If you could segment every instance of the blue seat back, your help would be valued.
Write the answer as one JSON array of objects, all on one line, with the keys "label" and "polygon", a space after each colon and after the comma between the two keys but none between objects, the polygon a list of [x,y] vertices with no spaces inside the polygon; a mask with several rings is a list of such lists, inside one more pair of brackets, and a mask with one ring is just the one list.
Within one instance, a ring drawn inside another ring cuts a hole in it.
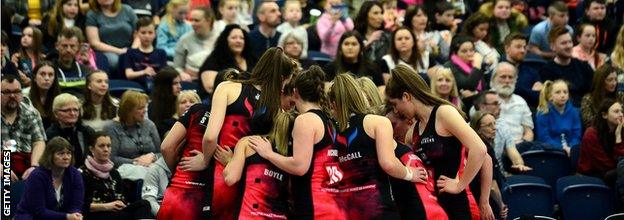
[{"label": "blue seat back", "polygon": [[509,206],[508,215],[508,219],[513,219],[521,216],[528,215],[553,216],[554,210],[554,202],[552,188],[546,184],[544,180],[538,177],[523,175],[516,175],[508,178],[507,184],[502,191],[502,195],[505,202]]},{"label": "blue seat back", "polygon": [[529,151],[522,153],[522,157],[526,166],[527,165],[533,169],[524,174],[537,176],[543,178],[547,184],[554,188],[558,179],[571,174],[571,164],[570,160],[567,155],[563,152],[558,151],[540,150],[536,150],[532,151]]},{"label": "blue seat back", "polygon": [[132,90],[145,93],[145,88],[141,85],[139,83],[127,80],[116,80],[112,79],[110,80],[109,81],[109,92],[111,96],[118,98],[120,98],[123,93],[128,90]]},{"label": "blue seat back", "polygon": [[602,180],[594,177],[584,176],[579,175],[577,176],[568,176],[561,178],[557,181],[557,196],[564,219],[569,220],[600,220],[612,214],[614,206],[613,201],[613,191],[605,185]]}]

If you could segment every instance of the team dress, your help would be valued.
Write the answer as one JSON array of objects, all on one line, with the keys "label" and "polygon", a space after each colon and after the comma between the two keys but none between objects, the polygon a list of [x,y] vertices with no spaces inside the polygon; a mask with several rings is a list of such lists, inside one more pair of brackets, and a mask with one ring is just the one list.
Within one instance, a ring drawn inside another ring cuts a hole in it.
[{"label": "team dress", "polygon": [[339,206],[346,211],[347,219],[400,219],[399,214],[392,196],[389,175],[385,173],[379,164],[376,147],[376,141],[365,133],[363,122],[366,114],[358,114],[351,116],[349,122],[349,126],[345,131],[340,132],[336,140],[336,144],[338,151],[340,168],[343,173],[343,177],[339,185],[340,199]]},{"label": "team dress", "polygon": [[[401,179],[391,178],[392,190],[398,209],[402,219],[424,219],[447,220],[448,216],[442,207],[438,203],[437,198],[435,195],[435,182],[432,174],[428,174],[426,184],[409,182]],[[404,165],[412,167],[424,167],[423,163],[413,152],[411,148],[401,143],[397,143],[395,150],[396,157],[399,158]]]},{"label": "team dress", "polygon": [[255,153],[245,158],[245,167],[242,176],[244,180],[241,187],[242,197],[240,211],[237,219],[287,219],[288,209],[288,193],[289,175],[285,172],[274,165],[269,161],[263,158],[259,154]]},{"label": "team dress", "polygon": [[337,202],[338,186],[343,174],[340,170],[338,160],[338,153],[334,146],[334,137],[336,136],[332,120],[326,113],[320,110],[310,110],[309,112],[316,114],[321,118],[325,129],[323,139],[318,143],[314,144],[313,149],[313,153],[310,168],[303,176],[291,176],[291,191],[294,204],[293,212],[290,217],[292,219],[345,219],[344,211],[340,209]]},{"label": "team dress", "polygon": [[[210,207],[206,200],[207,196],[206,192],[212,192],[212,185],[213,181],[210,173],[212,169],[206,169],[203,171],[183,171],[180,166],[177,166],[173,175],[170,183],[165,192],[163,201],[158,214],[158,219],[204,219],[209,216]],[[208,121],[210,114],[208,107],[202,104],[194,104],[178,121],[183,124],[186,129],[185,143],[182,154],[183,158],[192,156],[190,152],[194,150],[202,151],[202,140]]]},{"label": "team dress", "polygon": [[[432,111],[427,124],[422,134],[415,130],[412,139],[415,153],[424,163],[429,173],[433,173],[434,179],[437,180],[442,175],[451,178],[458,178],[462,176],[465,166],[467,151],[460,141],[454,136],[447,137],[438,135],[435,129],[436,113],[439,106],[435,106]],[[479,219],[479,208],[468,186],[460,194],[440,193],[439,188],[435,188],[439,204],[443,207],[450,219]],[[418,121],[415,128],[419,128],[419,123]]]}]

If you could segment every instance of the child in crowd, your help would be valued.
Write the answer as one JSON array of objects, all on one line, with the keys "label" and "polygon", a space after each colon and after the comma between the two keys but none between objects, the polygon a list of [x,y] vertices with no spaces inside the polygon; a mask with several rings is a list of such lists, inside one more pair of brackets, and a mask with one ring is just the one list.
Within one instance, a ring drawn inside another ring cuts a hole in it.
[{"label": "child in crowd", "polygon": [[233,24],[240,24],[244,31],[250,32],[247,26],[241,24],[238,20],[239,15],[241,6],[241,1],[237,0],[220,0],[218,6],[218,11],[220,15],[220,19],[213,23],[213,30],[216,37],[224,30],[226,25]]},{"label": "child in crowd", "polygon": [[23,83],[28,79],[32,74],[33,69],[39,61],[45,59],[45,54],[44,56],[43,51],[42,32],[38,28],[29,26],[24,29],[20,44],[21,46],[17,53],[13,54],[11,59],[17,68],[19,72],[19,76]]},{"label": "child in crowd", "polygon": [[137,22],[136,33],[140,41],[140,45],[139,48],[134,49],[130,49],[126,52],[124,65],[126,79],[135,81],[141,84],[150,91],[151,88],[151,83],[152,79],[160,69],[166,66],[167,58],[166,52],[161,49],[154,48],[153,43],[155,39],[155,26],[150,18],[144,17]]},{"label": "child in crowd", "polygon": [[346,32],[353,30],[354,26],[353,20],[348,15],[347,11],[343,10],[344,4],[342,0],[328,0],[325,7],[325,11],[318,20],[316,27],[321,43],[321,52],[327,54],[333,58],[336,57],[336,52],[338,51],[340,38]]},{"label": "child in crowd", "polygon": [[537,140],[543,142],[552,146],[556,149],[562,150],[569,154],[571,147],[578,147],[581,140],[581,120],[579,111],[569,101],[569,92],[567,83],[561,79],[553,81],[546,81],[544,84],[544,89],[541,91],[539,104],[536,116],[536,127]]},{"label": "child in crowd", "polygon": [[275,29],[282,34],[282,36],[286,35],[288,32],[295,31],[297,35],[303,37],[304,42],[303,43],[304,51],[307,51],[308,45],[307,36],[307,32],[304,26],[300,25],[300,22],[302,18],[302,6],[299,0],[289,0],[284,3],[282,15],[284,22]]},{"label": "child in crowd", "polygon": [[591,66],[593,70],[605,63],[606,59],[606,54],[596,51],[596,28],[592,25],[588,23],[583,23],[585,24],[580,24],[576,32],[576,39],[578,44],[573,48],[572,52],[572,56],[580,60],[585,61]]}]

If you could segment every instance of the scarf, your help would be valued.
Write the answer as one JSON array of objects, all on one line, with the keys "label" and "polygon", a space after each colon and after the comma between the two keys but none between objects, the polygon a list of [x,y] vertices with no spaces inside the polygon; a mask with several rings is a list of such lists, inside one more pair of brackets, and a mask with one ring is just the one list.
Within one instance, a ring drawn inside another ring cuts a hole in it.
[{"label": "scarf", "polygon": [[109,159],[106,163],[102,164],[97,162],[92,156],[87,156],[87,159],[85,160],[85,164],[88,170],[89,170],[94,173],[97,177],[104,179],[108,179],[110,176],[110,169],[111,171],[114,165],[113,162]]},{"label": "scarf", "polygon": [[[467,63],[458,56],[456,54],[452,54],[454,55],[451,55],[451,62],[457,65],[460,69],[464,71],[465,75],[469,75],[472,73],[473,69],[472,63]],[[476,90],[478,91],[482,91],[483,86],[482,84],[482,80],[479,80]]]}]

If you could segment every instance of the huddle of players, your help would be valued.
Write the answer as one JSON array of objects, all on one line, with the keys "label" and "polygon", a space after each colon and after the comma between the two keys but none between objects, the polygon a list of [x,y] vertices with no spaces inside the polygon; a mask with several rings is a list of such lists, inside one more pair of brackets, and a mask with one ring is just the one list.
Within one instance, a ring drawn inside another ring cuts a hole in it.
[{"label": "huddle of players", "polygon": [[[215,90],[211,110],[201,104],[193,105],[174,126],[162,144],[163,154],[169,166],[175,170],[158,214],[158,219],[443,219],[459,217],[479,218],[479,211],[467,188],[458,194],[441,193],[433,178],[441,176],[435,171],[461,175],[466,154],[456,138],[456,146],[448,146],[448,139],[438,143],[421,153],[428,158],[421,160],[410,147],[394,141],[392,124],[386,117],[368,113],[371,109],[355,79],[346,73],[336,76],[327,95],[324,89],[324,73],[317,65],[297,74],[298,66],[278,48],[272,48],[265,52],[248,78],[228,81],[220,84]],[[455,166],[450,168],[441,167],[435,160],[448,160],[445,155],[457,156]],[[283,103],[294,101],[297,111],[283,111]],[[392,73],[418,75],[407,68],[400,67]],[[424,133],[415,132],[414,143],[422,142]],[[438,202],[439,197],[447,194],[445,202]],[[435,108],[432,121],[435,125]],[[455,137],[437,137],[450,139]],[[455,178],[452,174],[443,174]],[[432,152],[437,155],[426,155]]]}]

